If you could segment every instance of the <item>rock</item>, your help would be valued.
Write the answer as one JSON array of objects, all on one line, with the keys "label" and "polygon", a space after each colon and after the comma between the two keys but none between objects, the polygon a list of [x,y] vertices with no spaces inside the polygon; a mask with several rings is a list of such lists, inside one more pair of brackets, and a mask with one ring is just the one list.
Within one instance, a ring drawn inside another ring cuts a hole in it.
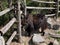
[{"label": "rock", "polygon": [[54,40],[53,45],[59,45],[59,42],[56,40]]},{"label": "rock", "polygon": [[46,40],[39,34],[34,34],[34,35],[32,39],[33,42],[37,44],[44,42]]},{"label": "rock", "polygon": [[48,17],[47,22],[52,25],[56,24],[56,20],[55,22],[54,18],[49,18]]},{"label": "rock", "polygon": [[47,21],[49,24],[52,24],[52,21],[51,23],[52,19],[50,18],[48,18]]},{"label": "rock", "polygon": [[55,24],[57,25],[53,25],[53,29],[56,30],[60,29],[59,28],[59,25]]},{"label": "rock", "polygon": [[48,28],[50,29],[54,27],[52,26],[56,24],[56,21],[52,18],[48,18],[47,20],[48,24]]}]

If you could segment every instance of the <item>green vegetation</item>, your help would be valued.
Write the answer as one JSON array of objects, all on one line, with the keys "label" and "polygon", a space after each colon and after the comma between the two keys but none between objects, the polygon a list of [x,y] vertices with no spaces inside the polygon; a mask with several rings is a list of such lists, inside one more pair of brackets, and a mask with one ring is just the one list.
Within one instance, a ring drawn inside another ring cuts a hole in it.
[{"label": "green vegetation", "polygon": [[60,30],[59,32],[56,33],[60,34]]}]

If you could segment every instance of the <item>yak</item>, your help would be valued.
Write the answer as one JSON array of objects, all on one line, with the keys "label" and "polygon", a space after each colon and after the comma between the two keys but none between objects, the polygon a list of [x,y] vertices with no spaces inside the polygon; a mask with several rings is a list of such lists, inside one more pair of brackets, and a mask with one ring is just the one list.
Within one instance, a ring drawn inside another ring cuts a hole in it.
[{"label": "yak", "polygon": [[29,15],[24,16],[26,17],[20,22],[24,24],[25,24],[25,30],[28,34],[28,36],[29,36],[34,33],[38,31],[39,32],[39,28],[41,28],[41,32],[39,33],[43,33],[41,34],[44,35],[44,31],[47,27],[47,18],[46,20],[45,15],[41,14],[37,14],[31,15],[27,14]]}]

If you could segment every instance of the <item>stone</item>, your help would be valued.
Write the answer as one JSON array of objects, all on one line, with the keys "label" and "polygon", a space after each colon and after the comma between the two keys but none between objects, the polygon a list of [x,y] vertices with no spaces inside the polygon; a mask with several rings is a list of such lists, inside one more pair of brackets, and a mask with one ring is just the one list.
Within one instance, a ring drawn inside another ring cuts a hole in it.
[{"label": "stone", "polygon": [[39,34],[34,34],[34,35],[32,39],[33,42],[37,44],[44,42],[46,40]]},{"label": "stone", "polygon": [[53,45],[59,45],[59,42],[56,40],[54,40]]},{"label": "stone", "polygon": [[59,25],[55,24],[54,26],[53,24],[53,29],[56,30],[60,29],[59,28]]}]

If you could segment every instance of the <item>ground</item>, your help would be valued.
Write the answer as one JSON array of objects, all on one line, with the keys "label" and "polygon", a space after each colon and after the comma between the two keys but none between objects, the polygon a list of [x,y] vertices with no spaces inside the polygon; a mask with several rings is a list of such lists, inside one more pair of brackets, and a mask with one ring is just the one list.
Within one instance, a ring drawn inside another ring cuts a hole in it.
[{"label": "ground", "polygon": [[[24,37],[23,35],[22,40],[23,40],[22,44],[14,42],[11,43],[11,45],[30,45],[28,43],[31,38],[32,37]],[[43,36],[45,40],[45,41],[46,42],[39,45],[47,44],[45,45],[49,44],[49,43],[54,41],[55,39],[51,37],[47,34],[44,35],[46,36]],[[53,33],[55,32],[51,30],[49,31],[47,28],[46,32],[51,32]]]}]

